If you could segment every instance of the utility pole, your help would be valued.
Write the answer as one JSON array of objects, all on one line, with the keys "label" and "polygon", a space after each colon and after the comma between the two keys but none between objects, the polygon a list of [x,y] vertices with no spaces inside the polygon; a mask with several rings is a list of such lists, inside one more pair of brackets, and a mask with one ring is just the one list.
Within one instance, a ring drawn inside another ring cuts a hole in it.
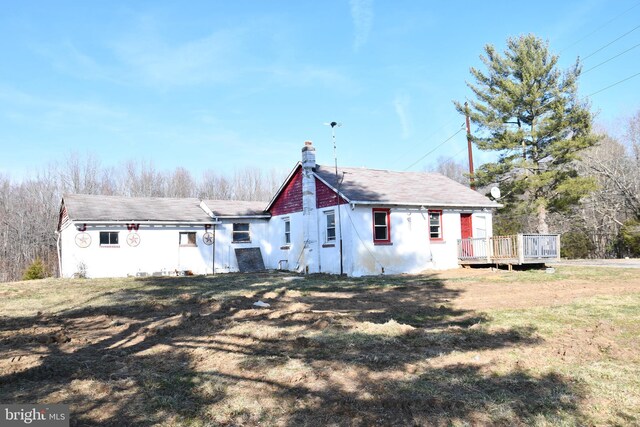
[{"label": "utility pole", "polygon": [[334,121],[325,124],[330,125],[332,132],[332,137],[334,157],[335,168],[336,188],[336,202],[338,214],[338,233],[339,247],[340,269],[340,275],[343,275],[343,242],[342,238],[341,217],[340,191],[339,193],[340,184],[338,172],[338,164],[337,159],[336,148],[335,127],[340,127],[342,123],[338,123]]},{"label": "utility pole", "polygon": [[468,157],[470,180],[470,188],[475,190],[474,175],[473,157],[472,148],[472,142],[470,128],[470,120],[468,110],[468,104],[466,101],[465,104],[466,127],[467,133],[468,153]]}]

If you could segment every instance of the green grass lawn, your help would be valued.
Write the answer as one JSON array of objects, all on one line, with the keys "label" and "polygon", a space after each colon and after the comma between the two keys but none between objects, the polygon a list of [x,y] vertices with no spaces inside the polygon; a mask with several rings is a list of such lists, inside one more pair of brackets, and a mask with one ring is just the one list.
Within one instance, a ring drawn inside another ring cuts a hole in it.
[{"label": "green grass lawn", "polygon": [[[54,279],[0,284],[0,402],[70,403],[73,425],[523,425],[640,425],[640,278],[637,270],[561,267],[553,275],[543,271],[477,273],[473,271],[442,274],[348,278],[323,275],[299,276],[275,273],[205,277],[69,280]],[[251,306],[257,300],[267,301],[272,307],[257,310]]]}]

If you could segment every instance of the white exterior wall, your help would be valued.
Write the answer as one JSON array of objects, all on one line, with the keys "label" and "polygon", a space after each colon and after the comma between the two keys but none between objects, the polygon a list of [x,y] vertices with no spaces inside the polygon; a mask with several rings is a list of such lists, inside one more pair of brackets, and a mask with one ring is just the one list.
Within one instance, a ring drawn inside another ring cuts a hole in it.
[{"label": "white exterior wall", "polygon": [[[304,249],[303,243],[304,241],[303,216],[302,212],[273,216],[268,223],[268,238],[271,243],[271,250],[268,257],[265,256],[265,267],[272,269],[280,269],[294,271],[303,271]],[[285,219],[289,219],[290,223],[290,244],[286,244],[285,239]]]},{"label": "white exterior wall", "polygon": [[[169,274],[179,271],[191,270],[195,274],[212,274],[213,249],[214,245],[206,245],[203,241],[203,236],[206,231],[203,225],[184,226],[168,225],[141,225],[136,232],[140,238],[140,244],[134,248],[127,243],[128,232],[126,225],[88,225],[85,231],[91,239],[91,244],[84,249],[76,245],[75,238],[79,232],[71,222],[60,234],[61,260],[61,277],[70,277],[79,272],[80,265],[85,264],[87,277],[122,277],[140,274],[152,275],[160,273]],[[216,272],[226,272],[239,271],[234,249],[244,247],[260,247],[266,264],[267,253],[271,250],[267,233],[268,220],[244,219],[233,220],[229,219],[216,226],[215,259]],[[250,223],[251,243],[232,243],[233,222]],[[119,244],[115,247],[100,245],[100,233],[105,231],[119,232]],[[180,246],[179,241],[179,232],[196,232],[196,246]]]},{"label": "white exterior wall", "polygon": [[[235,249],[240,248],[260,248],[266,268],[269,268],[267,261],[273,249],[273,246],[269,238],[269,220],[253,219],[223,219],[221,224],[216,226],[216,256],[215,260],[216,272],[238,272],[238,266],[235,253]],[[251,242],[243,243],[233,243],[233,223],[250,223],[250,230]],[[211,251],[208,252],[210,257]]]},{"label": "white exterior wall", "polygon": [[[428,210],[400,207],[392,208],[390,213],[391,227],[391,245],[377,245],[373,243],[372,207],[384,208],[384,206],[357,206],[353,209],[348,209],[349,218],[343,218],[343,223],[345,262],[345,273],[356,276],[382,274],[384,269],[385,274],[417,273],[427,269],[447,269],[458,268],[457,247],[457,240],[461,238],[460,213],[471,211],[447,209],[435,209],[442,210],[442,219],[443,241],[433,241],[429,239]],[[490,212],[475,212],[473,216],[475,236],[476,221],[483,217],[486,222],[485,231],[489,237],[492,232]]]},{"label": "white exterior wall", "polygon": [[[272,217],[269,223],[269,236],[273,250],[269,259],[267,268],[287,270],[301,272],[305,272],[308,264],[310,273],[323,273],[340,274],[339,241],[339,219],[338,212],[335,207],[320,208],[316,209],[313,215],[305,215],[301,212],[281,215]],[[331,242],[327,240],[325,211],[335,211],[336,233],[336,240]],[[284,239],[284,221],[286,217],[290,220],[291,228],[291,243],[286,245]],[[304,251],[305,233],[313,229],[313,235],[307,234],[312,240]],[[342,204],[343,231],[347,206]],[[315,221],[314,225],[306,229],[306,220]],[[343,238],[343,243],[347,240]]]},{"label": "white exterior wall", "polygon": [[[357,206],[353,209],[348,205],[341,205],[343,245],[343,272],[352,276],[373,275],[384,274],[416,273],[429,269],[447,269],[458,268],[457,247],[457,240],[461,238],[460,213],[472,213],[468,210],[438,209],[442,211],[442,226],[444,239],[440,241],[430,241],[427,210],[420,211],[416,208],[391,208],[391,235],[392,245],[375,245],[373,241],[372,206]],[[300,212],[272,217],[269,224],[269,236],[273,249],[267,268],[277,269],[281,267],[293,271],[304,272],[306,267],[303,247],[304,239],[303,230],[305,217]],[[339,236],[339,218],[336,206],[317,209],[317,243],[313,245],[311,253],[317,252],[318,272],[336,274],[340,273]],[[472,219],[474,237],[492,236],[492,212],[473,212]],[[332,210],[336,212],[336,242],[326,242],[326,227],[324,212]],[[291,220],[291,245],[284,245],[284,218]]]},{"label": "white exterior wall", "polygon": [[[349,205],[340,205],[340,212],[338,212],[338,207],[335,206],[318,209],[319,213],[319,237],[320,245],[319,249],[322,268],[323,273],[340,274],[340,234],[342,230],[343,250],[343,273],[349,274],[347,267],[347,260],[350,249],[349,243],[351,240],[350,226],[348,224],[348,216]],[[327,236],[325,212],[330,211],[335,212],[335,230],[336,238],[334,242],[328,242],[326,239]],[[342,227],[340,227],[340,221],[342,221]]]},{"label": "white exterior wall", "polygon": [[[235,248],[260,247],[266,268],[304,272],[309,264],[309,272],[338,274],[340,269],[339,241],[341,216],[343,244],[343,273],[353,276],[372,275],[385,274],[415,273],[428,269],[449,269],[458,267],[457,240],[461,237],[460,212],[470,213],[470,210],[442,209],[443,241],[430,241],[427,210],[402,207],[391,208],[391,245],[373,245],[372,206],[340,205],[340,216],[336,206],[316,209],[314,215],[305,215],[301,212],[275,216],[270,219],[224,219],[215,227],[215,273],[238,271]],[[79,264],[84,263],[88,277],[122,277],[139,274],[169,274],[190,269],[194,274],[212,274],[212,247],[202,241],[205,231],[204,225],[191,226],[141,225],[137,232],[141,240],[137,247],[128,246],[126,238],[129,232],[124,224],[117,226],[87,226],[86,232],[91,238],[90,247],[79,248],[74,239],[79,232],[73,222],[60,233],[62,277],[71,277],[79,271]],[[474,238],[492,236],[492,212],[474,211],[472,217]],[[232,243],[233,227],[234,222],[250,223],[251,243]],[[325,211],[336,211],[336,242],[326,242]],[[119,247],[102,247],[99,243],[100,231],[119,231]],[[196,247],[179,246],[179,232],[196,232]],[[304,250],[306,219],[316,223],[310,228],[314,233],[310,247]],[[286,246],[284,238],[284,218],[289,218],[291,226],[291,243]]]}]

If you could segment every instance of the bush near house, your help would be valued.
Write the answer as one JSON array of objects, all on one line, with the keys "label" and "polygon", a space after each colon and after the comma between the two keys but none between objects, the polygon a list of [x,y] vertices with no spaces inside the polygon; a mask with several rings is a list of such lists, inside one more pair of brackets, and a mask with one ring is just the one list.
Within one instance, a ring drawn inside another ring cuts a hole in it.
[{"label": "bush near house", "polygon": [[25,271],[23,275],[22,280],[32,280],[43,279],[49,276],[48,275],[45,265],[39,257],[33,261]]}]

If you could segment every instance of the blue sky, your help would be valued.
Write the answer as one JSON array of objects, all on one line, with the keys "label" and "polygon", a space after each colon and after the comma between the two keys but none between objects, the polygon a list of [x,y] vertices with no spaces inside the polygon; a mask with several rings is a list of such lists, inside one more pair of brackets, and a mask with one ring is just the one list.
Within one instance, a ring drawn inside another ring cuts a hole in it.
[{"label": "blue sky", "polygon": [[[549,41],[563,68],[594,52],[584,63],[585,71],[630,48],[630,51],[585,73],[580,82],[580,95],[587,96],[640,71],[640,27],[640,2],[634,1],[540,1],[528,6],[506,1],[377,1],[373,0],[313,1],[214,1],[194,2],[130,1],[58,2],[3,0],[0,18],[0,172],[18,180],[51,162],[61,161],[71,153],[95,155],[105,167],[133,159],[151,161],[159,170],[186,166],[196,177],[206,168],[226,173],[246,167],[289,170],[298,159],[304,140],[313,140],[319,163],[333,163],[330,128],[322,124],[333,120],[344,124],[336,130],[339,161],[342,165],[401,170],[421,170],[440,156],[466,159],[464,131],[418,162],[423,157],[459,129],[463,122],[451,103],[471,95],[464,82],[470,79],[469,66],[480,66],[479,56],[488,42],[502,49],[508,37],[531,32]],[[640,75],[589,97],[600,122],[611,127],[619,126],[619,120],[640,109]],[[476,151],[477,163],[489,157]],[[596,51],[629,31],[624,37]]]}]

